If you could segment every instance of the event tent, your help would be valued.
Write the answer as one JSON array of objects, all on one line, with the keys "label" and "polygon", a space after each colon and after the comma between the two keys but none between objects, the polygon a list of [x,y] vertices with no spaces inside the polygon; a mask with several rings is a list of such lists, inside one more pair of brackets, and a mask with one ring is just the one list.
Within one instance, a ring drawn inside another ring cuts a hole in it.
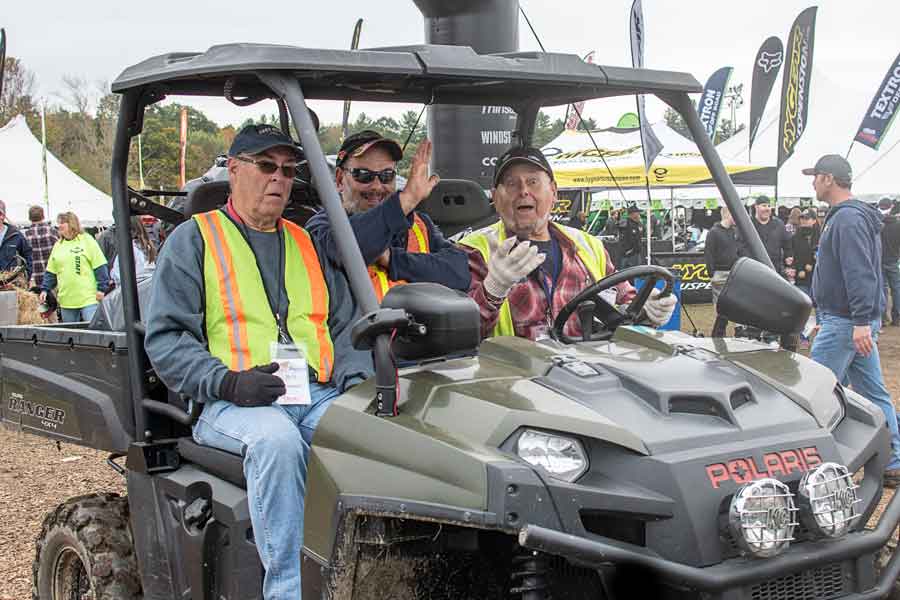
[{"label": "event tent", "polygon": [[49,203],[44,203],[44,183],[42,169],[42,144],[32,133],[23,115],[18,115],[0,130],[0,199],[5,202],[7,209],[7,220],[16,224],[28,224],[28,208],[33,205],[42,205],[51,219],[60,212],[68,211],[75,212],[84,226],[93,226],[112,222],[112,202],[110,196],[97,189],[74,173],[51,153],[47,151],[47,184]]}]

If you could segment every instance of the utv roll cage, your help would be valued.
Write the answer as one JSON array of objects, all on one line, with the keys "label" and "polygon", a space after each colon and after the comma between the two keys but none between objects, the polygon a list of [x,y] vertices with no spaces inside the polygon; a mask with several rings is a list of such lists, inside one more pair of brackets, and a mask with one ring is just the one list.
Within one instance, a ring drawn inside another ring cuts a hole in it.
[{"label": "utv roll cage", "polygon": [[[695,78],[688,74],[587,64],[575,55],[526,52],[478,55],[469,47],[429,45],[386,48],[358,51],[309,49],[263,44],[231,44],[212,47],[206,53],[172,53],[151,58],[125,70],[112,84],[112,91],[122,95],[113,153],[111,177],[115,222],[126,223],[130,215],[147,212],[176,223],[185,216],[155,204],[128,187],[127,172],[130,141],[142,131],[144,109],[170,95],[223,96],[242,107],[268,98],[278,102],[281,128],[289,133],[292,120],[309,163],[316,189],[336,235],[339,251],[353,292],[365,315],[355,328],[355,337],[372,341],[376,368],[376,414],[389,415],[396,413],[396,378],[390,351],[390,331],[408,323],[404,310],[380,309],[350,225],[334,185],[306,101],[311,99],[506,106],[517,112],[515,139],[519,144],[531,141],[539,108],[605,97],[653,94],[682,115],[741,233],[756,260],[772,265],[687,94],[703,90]],[[144,324],[140,321],[133,252],[127,227],[116,228],[121,255],[123,300],[128,348],[128,357],[131,376],[130,396],[134,414],[136,442],[140,445],[158,438],[156,414],[189,427],[196,419],[203,405],[194,401],[190,413],[177,405],[150,398],[147,392],[155,377],[143,348]]]}]

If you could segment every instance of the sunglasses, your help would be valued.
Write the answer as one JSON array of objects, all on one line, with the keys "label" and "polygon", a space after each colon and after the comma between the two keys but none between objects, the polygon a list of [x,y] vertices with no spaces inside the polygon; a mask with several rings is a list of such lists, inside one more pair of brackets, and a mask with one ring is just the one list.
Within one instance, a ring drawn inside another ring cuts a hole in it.
[{"label": "sunglasses", "polygon": [[397,174],[396,170],[390,168],[379,171],[374,171],[364,168],[352,168],[349,171],[354,180],[360,183],[365,184],[371,183],[377,177],[382,184],[388,184],[395,180]]},{"label": "sunglasses", "polygon": [[273,174],[280,169],[283,176],[292,179],[296,176],[298,164],[286,165],[279,165],[271,161],[254,159],[241,156],[232,157],[243,162],[254,164],[263,174],[269,175]]}]

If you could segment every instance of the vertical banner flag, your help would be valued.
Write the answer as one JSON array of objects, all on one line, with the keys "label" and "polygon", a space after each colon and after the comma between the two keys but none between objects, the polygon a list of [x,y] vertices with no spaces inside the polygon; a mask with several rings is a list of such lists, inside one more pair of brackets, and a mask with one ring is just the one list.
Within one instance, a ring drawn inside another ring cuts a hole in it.
[{"label": "vertical banner flag", "polygon": [[6,40],[5,29],[0,28],[0,100],[2,100],[2,96],[4,76],[5,67],[6,49]]},{"label": "vertical banner flag", "polygon": [[[350,108],[351,105],[350,100],[345,100],[343,104],[342,129],[342,133],[341,140],[343,141],[348,135]],[[356,50],[358,47],[363,23],[363,19],[361,18],[357,20],[351,39],[351,50]]]},{"label": "vertical banner flag", "polygon": [[185,107],[181,109],[180,118],[180,187],[183,188],[186,182],[186,170],[185,166],[186,160],[186,154],[188,118],[187,108]]},{"label": "vertical banner flag", "polygon": [[46,120],[45,115],[46,107],[46,103],[42,100],[41,111],[41,124],[42,146],[42,174],[44,186],[44,202],[48,214],[50,213],[49,196],[49,190],[47,164],[46,128]]},{"label": "vertical banner flag", "polygon": [[[655,135],[646,119],[645,110],[645,104],[643,95],[637,95],[637,106],[642,146],[645,164],[645,173],[648,173],[653,162],[664,147]],[[632,66],[636,68],[644,68],[644,23],[641,0],[634,0],[631,10],[630,26],[631,42]]]},{"label": "vertical banner flag", "polygon": [[711,140],[714,140],[726,88],[733,71],[733,67],[723,67],[712,73],[705,86],[698,107],[699,116]]},{"label": "vertical banner flag", "polygon": [[805,129],[807,123],[813,61],[815,23],[817,7],[810,7],[799,14],[792,26],[786,48],[787,62],[783,79],[778,138],[778,158],[776,168],[780,168],[785,161],[791,157]]},{"label": "vertical banner flag", "polygon": [[765,108],[784,59],[784,49],[781,40],[775,35],[765,40],[759,49],[754,62],[752,82],[749,129],[749,147],[752,148]]},{"label": "vertical banner flag", "polygon": [[883,138],[897,113],[897,109],[900,108],[900,54],[892,64],[876,93],[865,115],[854,140],[869,147],[877,150]]},{"label": "vertical banner flag", "polygon": [[[577,130],[580,119],[579,115],[583,114],[585,104],[585,100],[572,105],[576,108],[569,113],[568,113],[565,125],[565,129],[571,131]],[[594,51],[590,51],[583,59],[586,63],[593,64],[594,60]]]}]

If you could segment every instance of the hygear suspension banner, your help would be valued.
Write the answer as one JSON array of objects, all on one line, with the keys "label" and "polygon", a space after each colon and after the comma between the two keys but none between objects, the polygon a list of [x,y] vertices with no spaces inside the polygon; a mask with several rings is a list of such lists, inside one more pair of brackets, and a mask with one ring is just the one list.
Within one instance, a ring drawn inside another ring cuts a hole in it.
[{"label": "hygear suspension banner", "polygon": [[[645,167],[645,173],[649,173],[651,165],[663,147],[646,118],[644,95],[637,95],[637,108]],[[630,23],[632,66],[636,68],[643,68],[644,50],[644,23],[641,0],[634,0],[631,10]]]},{"label": "hygear suspension banner", "polygon": [[772,36],[765,40],[756,54],[753,71],[750,107],[749,136],[749,147],[752,148],[765,108],[784,60],[784,50],[782,42],[778,37]]},{"label": "hygear suspension banner", "polygon": [[726,89],[733,70],[733,67],[722,67],[713,73],[706,83],[697,108],[700,119],[710,138],[713,141],[718,124],[720,113]]},{"label": "hygear suspension banner", "polygon": [[786,65],[783,79],[778,137],[778,158],[776,167],[780,168],[785,161],[791,157],[806,127],[807,121],[813,62],[814,38],[815,23],[817,7],[810,7],[798,15],[790,31],[786,49]]},{"label": "hygear suspension banner", "polygon": [[900,56],[899,54],[892,64],[876,93],[865,115],[854,140],[869,147],[877,150],[883,138],[900,108]]}]

